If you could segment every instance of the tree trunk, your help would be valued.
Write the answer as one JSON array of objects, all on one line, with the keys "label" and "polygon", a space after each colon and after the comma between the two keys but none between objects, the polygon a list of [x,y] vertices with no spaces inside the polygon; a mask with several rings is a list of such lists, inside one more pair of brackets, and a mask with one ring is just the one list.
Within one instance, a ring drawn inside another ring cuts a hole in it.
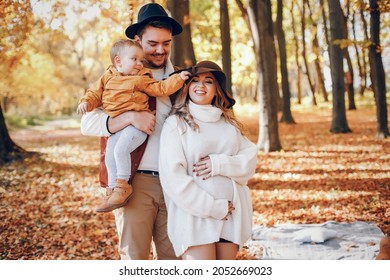
[{"label": "tree trunk", "polygon": [[[359,93],[360,91],[360,96],[363,96],[366,88],[366,73],[364,73],[362,65],[362,59],[364,59],[364,51],[361,55],[361,51],[359,51],[359,48],[357,43],[356,28],[355,23],[356,25],[356,13],[353,13],[352,20],[352,31],[353,35],[354,47],[356,55],[356,58],[358,69],[360,80],[360,88]],[[362,51],[365,48],[361,48]]]},{"label": "tree trunk", "polygon": [[[347,79],[345,79],[345,83],[346,91],[348,95],[348,110],[356,110],[355,100],[354,81],[354,71],[348,49],[348,47],[344,47],[346,48],[343,48],[343,55],[347,62],[348,70]],[[343,15],[344,19],[343,29],[344,33],[344,39],[348,40],[349,36],[348,35],[348,19],[350,11],[349,6],[349,0],[347,3],[347,16]]]},{"label": "tree trunk", "polygon": [[291,110],[291,95],[288,76],[287,61],[286,48],[285,35],[283,29],[283,5],[282,0],[277,0],[277,10],[276,31],[279,48],[280,66],[280,71],[282,79],[282,90],[283,98],[282,113],[281,122],[290,124],[294,124],[295,122],[292,115]]},{"label": "tree trunk", "polygon": [[[254,32],[252,30],[251,24],[249,18],[247,10],[241,0],[235,0],[236,3],[238,7],[241,12],[243,18],[247,26],[251,36],[252,42],[255,42],[254,36]],[[255,92],[257,92],[257,88],[259,87],[260,81],[260,75],[258,75],[254,89]],[[253,96],[253,100],[254,102],[258,102],[258,97],[256,93],[250,96]],[[253,52],[256,53],[256,47],[254,43],[253,46]],[[253,90],[250,91],[253,92]]]},{"label": "tree trunk", "polygon": [[382,49],[380,45],[380,13],[377,0],[369,0],[370,8],[370,27],[371,43],[369,50],[369,58],[371,73],[371,79],[373,88],[375,95],[376,106],[377,116],[377,132],[376,137],[379,139],[387,138],[389,134],[387,116],[386,92],[385,75],[381,54],[382,53]]},{"label": "tree trunk", "polygon": [[[367,61],[366,56],[367,58],[367,52],[365,47],[364,49],[363,47],[362,52],[363,69],[365,81],[365,90],[367,87],[367,78],[368,68]],[[365,18],[363,9],[361,6],[360,10],[360,14],[363,26],[364,35],[364,39],[365,41],[369,41],[368,29],[367,22]],[[362,92],[361,95],[363,95]]]},{"label": "tree trunk", "polygon": [[0,165],[1,165],[14,160],[22,159],[25,152],[25,151],[13,142],[9,135],[8,130],[6,126],[4,117],[1,105],[0,107]]},{"label": "tree trunk", "polygon": [[330,47],[330,63],[332,83],[333,108],[332,115],[332,122],[330,131],[333,133],[344,133],[351,132],[348,126],[346,115],[345,102],[343,60],[343,53],[339,44],[334,44],[335,40],[341,40],[343,37],[343,29],[339,27],[343,26],[343,16],[339,0],[328,0],[329,13],[330,29],[331,36]]},{"label": "tree trunk", "polygon": [[190,67],[196,63],[196,59],[194,50],[192,42],[190,22],[189,5],[189,0],[167,0],[167,7],[173,17],[181,24],[183,28],[183,32],[178,35],[173,37],[173,43],[172,48],[171,57],[173,64],[182,67]]},{"label": "tree trunk", "polygon": [[306,50],[306,23],[305,24],[306,18],[306,12],[305,4],[306,0],[302,0],[301,21],[302,42],[302,55],[305,67],[306,73],[312,96],[312,103],[315,107],[317,104],[314,86],[311,78],[307,59]]},{"label": "tree trunk", "polygon": [[347,49],[344,49],[343,52],[347,62],[348,68],[348,72],[345,73],[345,88],[348,95],[348,110],[356,110],[354,84],[354,78],[352,62],[349,53]]},{"label": "tree trunk", "polygon": [[310,4],[308,1],[306,3],[308,7],[310,20],[312,24],[312,47],[313,53],[315,56],[314,64],[315,66],[317,77],[317,88],[319,92],[323,97],[324,101],[328,102],[328,96],[325,87],[325,80],[322,71],[323,66],[321,65],[320,58],[320,49],[318,40],[317,35],[317,29],[318,31],[316,20],[314,20]]},{"label": "tree trunk", "polygon": [[226,82],[227,90],[232,93],[232,83],[231,78],[232,74],[231,65],[231,44],[230,29],[230,25],[227,0],[220,0],[220,28],[221,32],[222,52],[222,59],[223,69],[226,75]]},{"label": "tree trunk", "polygon": [[295,55],[295,60],[297,67],[297,77],[296,81],[297,91],[297,104],[301,104],[302,95],[301,82],[301,77],[302,69],[299,57],[299,42],[297,33],[296,29],[295,18],[293,13],[294,9],[295,1],[292,1],[290,10],[291,18],[292,22],[291,22],[294,40],[295,50],[294,49]]},{"label": "tree trunk", "polygon": [[259,119],[259,131],[258,148],[266,152],[278,151],[282,148],[280,143],[278,131],[277,108],[277,100],[278,90],[277,77],[276,54],[274,42],[273,26],[271,6],[270,0],[248,0],[248,13],[253,33],[254,42],[256,51],[258,73],[261,75],[261,81],[258,90],[260,110]]},{"label": "tree trunk", "polygon": [[324,32],[324,36],[326,41],[326,45],[329,46],[330,46],[329,41],[329,33],[328,29],[326,13],[325,8],[324,1],[322,0],[320,0],[320,4],[322,17],[323,23]]}]

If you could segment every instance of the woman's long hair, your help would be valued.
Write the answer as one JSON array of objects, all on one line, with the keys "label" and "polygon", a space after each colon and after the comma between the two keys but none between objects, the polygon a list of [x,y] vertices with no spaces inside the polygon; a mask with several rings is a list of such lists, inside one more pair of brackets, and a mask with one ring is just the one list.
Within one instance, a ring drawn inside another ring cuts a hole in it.
[{"label": "woman's long hair", "polygon": [[[195,121],[193,117],[190,113],[188,104],[190,99],[189,92],[189,87],[192,82],[193,76],[178,95],[176,99],[175,104],[171,107],[170,115],[175,115],[179,117],[183,121],[187,123],[191,129],[195,131],[199,131],[199,125]],[[216,86],[216,94],[212,101],[211,105],[212,105],[222,110],[222,117],[228,122],[234,126],[243,134],[243,126],[236,118],[233,111],[230,107],[230,102],[227,98],[218,81],[213,74],[212,77]]]}]

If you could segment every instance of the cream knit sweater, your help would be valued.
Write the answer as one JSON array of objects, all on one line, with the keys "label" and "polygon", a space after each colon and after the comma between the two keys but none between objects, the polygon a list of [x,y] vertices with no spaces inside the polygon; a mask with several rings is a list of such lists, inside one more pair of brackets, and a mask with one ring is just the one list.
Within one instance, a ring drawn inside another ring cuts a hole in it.
[{"label": "cream knit sweater", "polygon": [[[252,204],[247,182],[255,174],[257,147],[245,137],[232,125],[225,121],[221,114],[221,110],[210,105],[196,105],[190,101],[189,107],[191,112],[200,128],[200,132],[195,132],[185,123],[181,121],[175,116],[170,116],[164,124],[161,136],[159,164],[160,176],[168,211],[168,234],[177,256],[181,255],[191,246],[217,242],[221,238],[231,241],[241,246],[250,238],[252,230]],[[212,167],[212,177],[206,180],[196,176],[192,171],[194,164],[207,155],[211,157]],[[232,201],[235,209],[227,221],[220,220],[227,214],[228,200]]]}]

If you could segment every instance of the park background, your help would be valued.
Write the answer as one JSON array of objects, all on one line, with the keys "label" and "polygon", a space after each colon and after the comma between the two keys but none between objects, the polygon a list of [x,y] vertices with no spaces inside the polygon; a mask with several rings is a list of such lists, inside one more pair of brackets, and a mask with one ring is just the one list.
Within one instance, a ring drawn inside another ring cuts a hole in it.
[{"label": "park background", "polygon": [[[185,67],[204,59],[216,61],[230,74],[229,85],[237,102],[234,111],[245,126],[248,138],[259,145],[258,164],[255,176],[249,181],[254,209],[254,225],[272,226],[283,223],[322,223],[328,221],[347,222],[362,221],[375,223],[387,236],[390,231],[390,149],[387,121],[390,62],[390,21],[388,1],[369,1],[379,3],[380,26],[377,45],[372,40],[373,11],[365,0],[328,1],[339,4],[344,16],[339,29],[344,30],[336,44],[330,43],[333,21],[327,1],[297,0],[249,1],[253,10],[243,1],[168,0],[156,2],[167,8],[185,27],[182,36],[175,39],[172,57],[176,64]],[[1,122],[0,209],[0,259],[119,259],[116,249],[117,240],[113,215],[96,215],[93,211],[101,196],[98,180],[99,138],[80,135],[79,118],[75,113],[76,104],[91,82],[97,79],[109,65],[109,48],[114,40],[124,36],[124,28],[135,21],[138,8],[149,1],[82,0],[78,1],[6,1],[1,2],[0,96],[1,114],[5,121]],[[342,54],[342,59],[331,64],[330,49],[336,46]],[[333,65],[342,63],[338,81],[332,80]],[[251,250],[240,251],[239,259],[252,259]],[[383,73],[372,77],[373,67],[381,64]],[[370,54],[373,50],[380,62],[371,64]]]}]

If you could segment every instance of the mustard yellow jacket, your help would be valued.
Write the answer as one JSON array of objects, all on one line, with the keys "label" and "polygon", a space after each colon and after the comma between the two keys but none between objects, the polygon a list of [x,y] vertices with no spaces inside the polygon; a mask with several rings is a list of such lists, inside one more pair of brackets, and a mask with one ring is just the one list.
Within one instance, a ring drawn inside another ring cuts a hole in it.
[{"label": "mustard yellow jacket", "polygon": [[150,69],[144,68],[136,75],[124,75],[118,72],[114,66],[110,66],[106,71],[86,92],[84,96],[80,99],[79,103],[88,102],[88,112],[96,108],[102,106],[104,111],[111,117],[117,116],[124,112],[133,110],[138,111],[148,110],[148,96],[156,96],[154,97],[168,96],[176,92],[183,86],[184,82],[180,77],[179,74],[175,74],[162,81],[158,81],[152,78],[152,73]]}]

